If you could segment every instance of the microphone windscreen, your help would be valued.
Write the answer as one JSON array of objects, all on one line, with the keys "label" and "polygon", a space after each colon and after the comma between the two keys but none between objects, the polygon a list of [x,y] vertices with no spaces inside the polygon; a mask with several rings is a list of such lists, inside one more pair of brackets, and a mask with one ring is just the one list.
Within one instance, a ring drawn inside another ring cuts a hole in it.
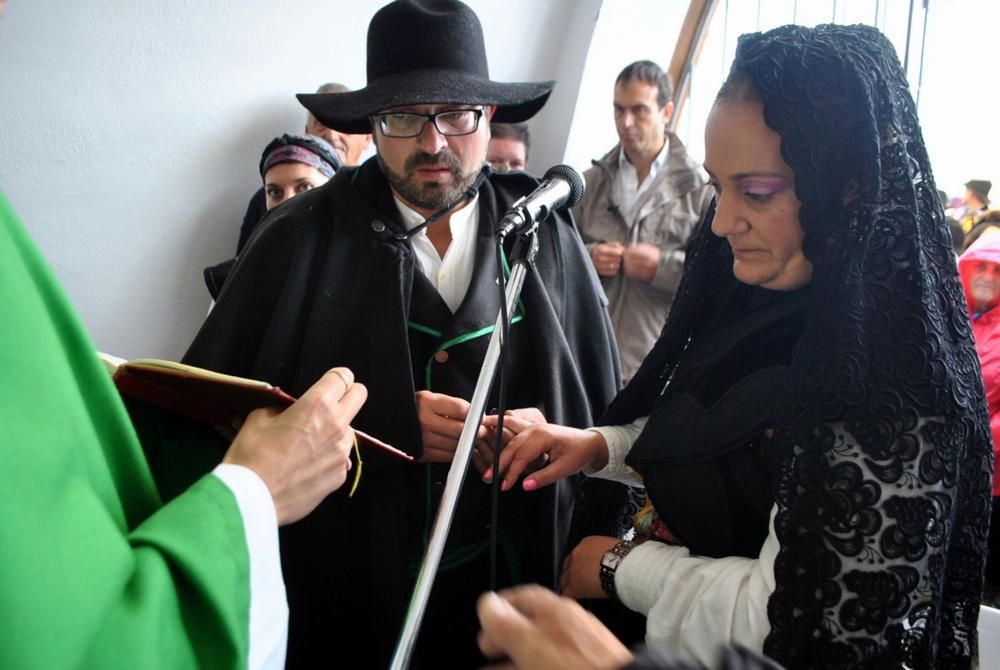
[{"label": "microphone windscreen", "polygon": [[570,186],[570,194],[565,204],[565,207],[574,207],[582,198],[586,189],[585,181],[582,175],[576,170],[568,165],[562,164],[551,167],[547,170],[543,177],[543,182],[553,177],[565,180]]}]

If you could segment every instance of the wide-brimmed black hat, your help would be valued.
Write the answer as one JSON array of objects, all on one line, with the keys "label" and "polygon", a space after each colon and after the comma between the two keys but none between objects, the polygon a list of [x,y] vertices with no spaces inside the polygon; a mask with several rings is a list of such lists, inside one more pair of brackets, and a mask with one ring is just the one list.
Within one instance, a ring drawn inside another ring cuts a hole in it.
[{"label": "wide-brimmed black hat", "polygon": [[403,105],[432,104],[462,104],[493,105],[497,107],[493,120],[499,122],[520,122],[532,117],[546,102],[555,82],[506,83],[490,81],[481,25],[476,15],[468,6],[456,0],[398,0],[381,8],[370,21],[367,39],[367,86],[360,90],[330,94],[298,94],[298,99],[322,124],[345,133],[371,133],[368,117],[375,113]]},{"label": "wide-brimmed black hat", "polygon": [[989,195],[992,185],[991,181],[987,180],[971,180],[965,183],[965,187],[973,191],[982,202],[987,205],[990,203]]}]

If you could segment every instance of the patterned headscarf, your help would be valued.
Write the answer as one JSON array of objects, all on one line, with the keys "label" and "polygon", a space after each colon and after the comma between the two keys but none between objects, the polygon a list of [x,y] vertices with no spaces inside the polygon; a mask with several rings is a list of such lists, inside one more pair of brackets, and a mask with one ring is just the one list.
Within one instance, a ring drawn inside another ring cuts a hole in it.
[{"label": "patterned headscarf", "polygon": [[[912,99],[897,57],[888,39],[871,27],[826,25],[810,29],[793,25],[742,37],[722,96],[748,82],[761,97],[766,124],[781,136],[782,157],[794,171],[806,255],[813,264],[812,301],[776,411],[774,435],[767,448],[774,475],[775,529],[781,548],[775,563],[776,586],[767,606],[771,630],[764,653],[790,668],[900,667],[969,668],[974,651],[991,497],[992,450],[983,387],[951,244]],[[710,234],[710,211],[688,253],[687,271],[663,334],[629,387],[614,402],[602,422],[619,424],[649,413],[668,379],[700,314],[713,307],[731,283],[733,258],[727,242]]]},{"label": "patterned headscarf", "polygon": [[292,162],[302,163],[311,166],[328,178],[332,177],[342,164],[334,148],[323,138],[313,135],[285,134],[271,141],[264,150],[259,167],[262,179],[271,167],[278,164]]}]

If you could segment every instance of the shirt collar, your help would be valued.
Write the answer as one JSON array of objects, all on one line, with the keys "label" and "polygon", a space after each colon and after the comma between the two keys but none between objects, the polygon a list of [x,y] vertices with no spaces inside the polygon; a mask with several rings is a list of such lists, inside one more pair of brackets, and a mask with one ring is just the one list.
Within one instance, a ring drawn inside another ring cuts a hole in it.
[{"label": "shirt collar", "polygon": [[[425,217],[407,205],[393,192],[393,198],[402,219],[402,223],[408,231],[424,223]],[[476,210],[475,206],[478,204],[478,192],[466,205],[459,209],[452,212],[450,218],[450,226],[453,231],[458,227],[462,227]]]},{"label": "shirt collar", "polygon": [[[670,136],[669,133],[665,135],[665,141],[661,150],[654,159],[651,165],[650,174],[656,174],[666,163],[670,145]],[[618,163],[620,168],[627,165],[632,166],[626,155],[624,148],[620,146]]]}]

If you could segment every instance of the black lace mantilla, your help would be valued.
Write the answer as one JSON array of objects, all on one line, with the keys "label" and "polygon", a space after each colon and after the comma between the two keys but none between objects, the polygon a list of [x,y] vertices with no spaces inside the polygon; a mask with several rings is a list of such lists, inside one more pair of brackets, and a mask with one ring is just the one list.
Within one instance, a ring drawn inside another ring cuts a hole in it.
[{"label": "black lace mantilla", "polygon": [[[749,78],[763,97],[766,123],[782,136],[782,156],[794,170],[806,254],[812,262],[814,299],[778,405],[771,455],[775,475],[776,531],[781,547],[775,566],[776,588],[767,606],[771,627],[764,653],[790,668],[968,668],[973,657],[991,499],[992,448],[982,382],[952,248],[908,86],[892,45],[871,27],[826,25],[811,29],[793,26],[741,37],[730,79]],[[688,254],[688,269],[663,335],[633,381],[609,409],[605,422],[622,423],[649,410],[678,358],[698,314],[719,292],[720,277],[731,277],[732,258],[727,244],[709,233],[710,212]]]}]

